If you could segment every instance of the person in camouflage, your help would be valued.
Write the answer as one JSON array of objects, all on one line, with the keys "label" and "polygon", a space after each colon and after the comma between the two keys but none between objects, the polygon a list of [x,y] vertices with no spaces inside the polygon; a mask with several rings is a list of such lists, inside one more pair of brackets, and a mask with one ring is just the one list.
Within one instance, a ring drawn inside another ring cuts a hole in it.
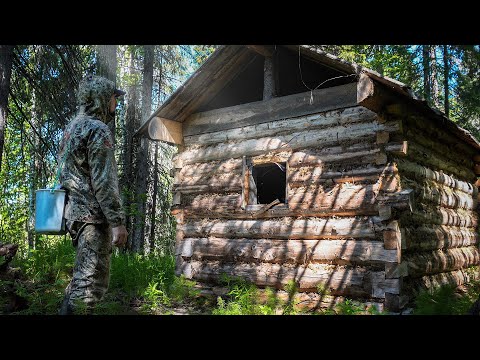
[{"label": "person in camouflage", "polygon": [[65,211],[66,226],[76,250],[76,254],[72,278],[66,289],[59,315],[73,314],[77,305],[83,303],[91,314],[95,305],[104,295],[108,288],[109,282],[112,245],[122,247],[125,243],[128,235],[125,225],[125,217],[119,192],[117,168],[114,152],[113,137],[107,124],[114,118],[117,97],[125,94],[123,91],[116,89],[113,82],[99,76],[89,75],[80,82],[77,94],[78,111],[75,117],[68,122],[59,148],[59,164],[63,164],[60,173],[60,183],[67,192],[67,200]]}]

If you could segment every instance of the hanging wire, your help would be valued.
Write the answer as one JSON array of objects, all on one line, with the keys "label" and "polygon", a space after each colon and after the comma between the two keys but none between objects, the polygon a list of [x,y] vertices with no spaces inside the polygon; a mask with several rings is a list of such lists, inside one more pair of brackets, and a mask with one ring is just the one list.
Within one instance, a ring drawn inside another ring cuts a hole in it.
[{"label": "hanging wire", "polygon": [[335,79],[351,77],[353,76],[357,76],[357,74],[348,74],[350,75],[337,76],[326,80],[321,83],[314,88],[313,89],[311,88],[304,82],[303,77],[301,66],[301,54],[300,47],[299,45],[298,50],[299,59],[298,63],[300,75],[301,80],[304,86],[309,90],[310,90],[310,100],[309,102],[311,106],[313,103],[313,91],[315,90],[327,82]]}]

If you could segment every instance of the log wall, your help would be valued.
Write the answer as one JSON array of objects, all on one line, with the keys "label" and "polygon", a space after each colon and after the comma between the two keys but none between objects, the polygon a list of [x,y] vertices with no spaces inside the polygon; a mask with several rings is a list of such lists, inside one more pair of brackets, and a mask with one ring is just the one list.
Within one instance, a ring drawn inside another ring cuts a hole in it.
[{"label": "log wall", "polygon": [[[328,298],[350,297],[384,305],[386,309],[397,310],[403,307],[419,287],[430,287],[445,283],[460,284],[470,279],[480,260],[478,222],[478,184],[475,169],[480,161],[473,148],[430,121],[401,106],[390,106],[380,115],[361,106],[336,104],[331,106],[315,105],[316,112],[307,113],[297,93],[294,97],[300,113],[275,99],[288,113],[287,118],[257,103],[195,114],[186,119],[184,127],[184,148],[175,158],[174,201],[173,212],[177,218],[176,272],[204,284],[220,284],[223,274],[242,277],[261,287],[270,287],[282,292],[286,284],[293,280],[302,294],[322,305]],[[287,169],[286,203],[263,205],[252,204],[248,165],[284,161]],[[349,85],[341,86],[342,99],[349,99]],[[329,89],[330,99],[335,99],[334,90]]]},{"label": "log wall", "polygon": [[[383,121],[373,112],[363,107],[349,105],[349,107],[268,121],[268,115],[255,114],[258,122],[237,127],[232,120],[236,115],[223,109],[193,115],[186,120],[184,131],[184,149],[175,159],[176,168],[174,186],[176,205],[173,211],[177,217],[177,273],[206,284],[219,284],[222,274],[242,277],[253,282],[260,287],[270,287],[282,292],[287,283],[294,280],[300,293],[307,294],[319,303],[325,303],[327,298],[350,297],[383,304],[390,294],[400,295],[403,270],[400,266],[401,249],[385,238],[384,233],[392,233],[396,229],[392,219],[395,208],[408,205],[409,194],[398,195],[401,191],[397,166],[388,159],[391,153],[403,152],[403,142],[388,141],[389,135],[401,132],[400,121]],[[287,166],[287,202],[265,209],[260,205],[249,204],[245,189],[248,185],[245,173],[245,157],[252,164],[271,162],[285,162]],[[245,108],[236,106],[243,119],[249,112],[247,103]],[[328,295],[319,295],[317,289],[327,290]],[[210,126],[212,131],[196,133],[200,126],[203,132]]]},{"label": "log wall", "polygon": [[478,188],[475,184],[475,150],[435,123],[401,106],[393,106],[384,118],[390,120],[402,120],[403,138],[408,144],[406,154],[402,156],[394,156],[399,171],[401,188],[411,190],[411,211],[402,212],[399,216],[399,225],[402,248],[402,265],[406,270],[407,275],[404,279],[404,295],[411,297],[420,289],[433,288],[445,284],[460,285],[471,280],[473,276],[477,276],[480,261],[478,217]]}]

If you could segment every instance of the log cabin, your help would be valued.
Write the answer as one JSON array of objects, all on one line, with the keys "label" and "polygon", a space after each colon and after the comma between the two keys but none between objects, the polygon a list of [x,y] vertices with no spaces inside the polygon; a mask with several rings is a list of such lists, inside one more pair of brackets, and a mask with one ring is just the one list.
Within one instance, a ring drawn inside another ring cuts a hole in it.
[{"label": "log cabin", "polygon": [[388,311],[400,311],[413,302],[420,289],[434,289],[444,284],[459,286],[478,277],[479,259],[478,193],[480,169],[480,142],[414,93],[408,85],[309,46],[285,45],[225,45],[218,48],[150,117],[137,131],[135,135],[178,145],[174,162],[174,196],[172,211],[177,221],[175,253],[177,274],[197,281],[206,292],[220,291],[223,276],[238,277],[254,283],[261,289],[274,289],[280,297],[285,297],[285,287],[293,281],[297,290],[294,301],[300,307],[315,309],[331,306],[347,298]]}]

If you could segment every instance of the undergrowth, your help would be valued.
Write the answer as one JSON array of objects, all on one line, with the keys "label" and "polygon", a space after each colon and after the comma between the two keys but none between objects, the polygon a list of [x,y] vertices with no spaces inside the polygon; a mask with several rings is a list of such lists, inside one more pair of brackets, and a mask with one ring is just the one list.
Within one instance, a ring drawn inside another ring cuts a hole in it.
[{"label": "undergrowth", "polygon": [[[175,275],[175,258],[171,255],[150,255],[126,254],[116,249],[112,255],[109,290],[94,310],[93,315],[120,315],[124,314],[161,315],[175,314],[175,308],[180,307],[189,310],[185,313],[221,315],[287,315],[310,314],[337,315],[378,315],[385,314],[374,307],[367,307],[360,302],[349,299],[345,299],[325,309],[302,309],[296,299],[298,287],[294,281],[287,282],[283,288],[282,294],[271,288],[259,289],[253,284],[243,279],[222,274],[219,281],[227,290],[225,295],[218,297],[212,302],[200,295],[195,282]],[[0,279],[0,314],[49,315],[56,315],[64,296],[64,290],[71,278],[75,255],[75,251],[68,237],[42,236],[34,251],[21,246],[10,266],[19,269],[21,276],[11,279]],[[480,294],[480,281],[474,281],[464,286],[464,293],[452,286],[444,286],[434,290],[420,292],[416,298],[413,310],[413,315],[455,315],[466,314]],[[329,296],[328,288],[320,283],[317,287],[317,293],[321,296]],[[22,305],[6,311],[13,295]],[[86,314],[86,309],[80,305],[76,310],[76,314]]]}]

